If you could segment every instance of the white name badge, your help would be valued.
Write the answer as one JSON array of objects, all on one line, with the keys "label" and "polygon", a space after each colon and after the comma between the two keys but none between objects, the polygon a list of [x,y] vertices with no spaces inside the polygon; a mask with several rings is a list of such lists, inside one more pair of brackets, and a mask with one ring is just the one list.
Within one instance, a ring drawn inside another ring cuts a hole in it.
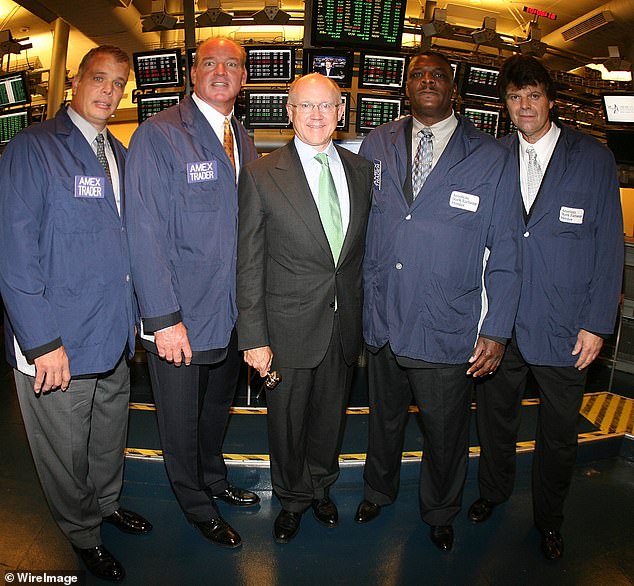
[{"label": "white name badge", "polygon": [[578,208],[573,208],[562,206],[560,209],[559,221],[572,224],[582,224],[584,215],[584,209]]},{"label": "white name badge", "polygon": [[74,198],[103,199],[105,195],[105,177],[87,176],[75,176],[74,191]]},{"label": "white name badge", "polygon": [[382,164],[380,160],[373,160],[373,183],[375,188],[380,191],[381,189],[381,176]]},{"label": "white name badge", "polygon": [[476,212],[479,206],[480,196],[457,191],[452,191],[449,204],[452,207],[472,212]]},{"label": "white name badge", "polygon": [[187,162],[187,180],[189,184],[208,181],[214,181],[218,179],[217,170],[217,160],[213,160],[209,161]]}]

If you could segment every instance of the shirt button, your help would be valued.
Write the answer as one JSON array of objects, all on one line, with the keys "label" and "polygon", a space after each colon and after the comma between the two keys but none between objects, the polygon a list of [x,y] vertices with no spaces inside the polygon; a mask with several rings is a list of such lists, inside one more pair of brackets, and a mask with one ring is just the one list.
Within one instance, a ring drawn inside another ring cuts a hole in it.
[{"label": "shirt button", "polygon": [[130,281],[130,276],[128,273],[125,278],[127,283],[128,282]]},{"label": "shirt button", "polygon": [[399,263],[396,263],[395,267],[397,270],[401,270],[403,266],[402,263],[398,262]]},{"label": "shirt button", "polygon": [[528,231],[527,231],[522,235],[526,238],[528,238],[530,236],[530,232]]},{"label": "shirt button", "polygon": [[405,218],[405,220],[411,220],[411,216],[412,218],[411,214],[408,214]]}]

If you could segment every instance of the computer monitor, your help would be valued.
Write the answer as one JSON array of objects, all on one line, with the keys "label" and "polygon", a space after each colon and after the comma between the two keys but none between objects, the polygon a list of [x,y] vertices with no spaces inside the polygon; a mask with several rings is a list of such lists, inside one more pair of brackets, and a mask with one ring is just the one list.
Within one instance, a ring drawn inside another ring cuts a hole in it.
[{"label": "computer monitor", "polygon": [[361,133],[368,132],[381,125],[396,119],[401,115],[403,108],[403,99],[398,97],[386,96],[379,96],[367,94],[357,94],[356,128],[357,132]]},{"label": "computer monitor", "polygon": [[486,98],[496,100],[500,99],[498,94],[497,83],[499,75],[499,70],[491,67],[471,64],[467,64],[462,86],[462,93],[463,97]]},{"label": "computer monitor", "polygon": [[152,116],[159,112],[179,103],[182,98],[182,94],[174,92],[168,93],[147,94],[138,96],[137,107],[138,123],[140,124]]},{"label": "computer monitor", "polygon": [[620,93],[606,93],[602,94],[602,98],[603,110],[605,115],[606,123],[611,124],[620,124],[627,125],[634,124],[634,93],[618,92]]},{"label": "computer monitor", "polygon": [[12,106],[26,104],[30,102],[30,94],[27,81],[26,72],[18,72],[0,75],[0,108],[10,107]]},{"label": "computer monitor", "polygon": [[336,131],[347,132],[349,128],[350,113],[351,95],[349,92],[341,92],[341,96],[342,102],[345,106],[343,115],[341,119],[336,126]]},{"label": "computer monitor", "polygon": [[17,109],[0,113],[0,146],[6,145],[13,137],[28,126],[30,122],[28,109]]},{"label": "computer monitor", "polygon": [[288,92],[284,91],[270,90],[245,90],[245,115],[244,124],[247,129],[277,129],[290,127],[290,121],[287,114],[286,105],[288,98]]},{"label": "computer monitor", "polygon": [[269,45],[257,46],[245,46],[246,57],[247,84],[267,84],[288,83],[293,81],[295,76],[295,48],[292,46],[281,46]]},{"label": "computer monitor", "polygon": [[163,49],[154,51],[133,53],[133,62],[137,88],[141,89],[169,87],[180,87],[184,85],[183,70],[180,49],[177,48],[173,49]]},{"label": "computer monitor", "polygon": [[477,128],[495,137],[499,136],[498,135],[500,113],[499,110],[473,107],[463,107],[463,114],[472,121]]},{"label": "computer monitor", "polygon": [[614,155],[617,164],[634,165],[634,130],[617,130],[609,129],[606,131],[607,145]]},{"label": "computer monitor", "polygon": [[303,73],[307,74],[316,72],[331,78],[341,87],[349,88],[352,84],[353,58],[354,56],[352,51],[348,51],[329,49],[304,49],[303,54]]},{"label": "computer monitor", "polygon": [[404,55],[396,55],[380,54],[376,52],[362,52],[360,56],[358,85],[359,89],[373,89],[390,90],[402,92],[405,86],[408,56]]}]

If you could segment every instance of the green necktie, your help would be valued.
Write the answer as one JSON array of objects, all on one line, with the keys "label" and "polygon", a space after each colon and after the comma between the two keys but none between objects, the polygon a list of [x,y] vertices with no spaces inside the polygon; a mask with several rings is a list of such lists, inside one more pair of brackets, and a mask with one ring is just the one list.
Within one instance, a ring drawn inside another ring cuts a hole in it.
[{"label": "green necktie", "polygon": [[328,162],[328,156],[324,153],[319,153],[314,157],[321,165],[321,171],[319,176],[318,193],[318,209],[323,227],[331,249],[335,264],[337,264],[343,243],[343,232],[339,200],[333,178],[331,174]]}]

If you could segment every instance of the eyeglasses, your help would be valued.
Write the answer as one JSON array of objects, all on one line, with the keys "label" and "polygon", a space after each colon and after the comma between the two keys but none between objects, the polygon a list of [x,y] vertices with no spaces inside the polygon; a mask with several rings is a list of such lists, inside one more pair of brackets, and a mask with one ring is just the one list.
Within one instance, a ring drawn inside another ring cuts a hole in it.
[{"label": "eyeglasses", "polygon": [[304,113],[308,113],[312,112],[317,107],[321,113],[330,113],[337,109],[341,104],[339,103],[334,103],[324,102],[317,104],[315,103],[303,102],[298,104],[287,104],[290,106],[296,108],[300,112]]}]

